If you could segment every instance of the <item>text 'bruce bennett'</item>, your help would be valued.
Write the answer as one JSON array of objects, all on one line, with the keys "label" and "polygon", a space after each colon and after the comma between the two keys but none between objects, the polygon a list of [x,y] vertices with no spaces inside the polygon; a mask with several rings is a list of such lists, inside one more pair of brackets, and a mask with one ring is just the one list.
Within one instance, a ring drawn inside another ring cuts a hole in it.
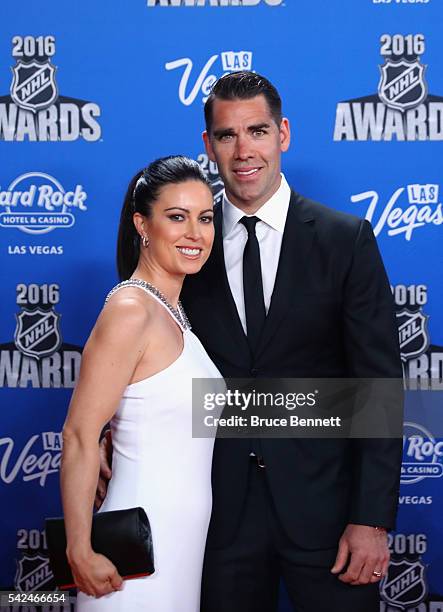
[{"label": "text 'bruce bennett'", "polygon": [[305,427],[309,428],[334,427],[341,427],[341,417],[315,418],[301,418],[297,415],[292,415],[288,418],[284,417],[279,418],[263,417],[258,417],[257,415],[243,416],[234,415],[227,418],[220,417],[216,417],[212,415],[206,415],[204,419],[205,426],[210,427],[260,427],[264,428],[285,427]]}]

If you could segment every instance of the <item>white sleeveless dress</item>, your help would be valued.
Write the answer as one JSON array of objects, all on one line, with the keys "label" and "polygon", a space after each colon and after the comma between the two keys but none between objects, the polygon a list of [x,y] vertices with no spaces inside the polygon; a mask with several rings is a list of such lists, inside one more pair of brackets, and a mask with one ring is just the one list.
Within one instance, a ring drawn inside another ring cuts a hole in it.
[{"label": "white sleeveless dress", "polygon": [[[118,409],[111,423],[113,446],[112,478],[101,511],[142,506],[149,517],[153,538],[155,573],[147,577],[125,580],[122,590],[96,599],[78,591],[77,608],[78,612],[200,612],[200,590],[204,550],[212,503],[211,486],[211,465],[214,439],[192,438],[192,378],[222,378],[196,336],[173,316],[183,333],[184,347],[180,356],[167,368],[150,377],[127,386]],[[144,287],[138,286],[146,291],[170,312],[163,302]]]}]

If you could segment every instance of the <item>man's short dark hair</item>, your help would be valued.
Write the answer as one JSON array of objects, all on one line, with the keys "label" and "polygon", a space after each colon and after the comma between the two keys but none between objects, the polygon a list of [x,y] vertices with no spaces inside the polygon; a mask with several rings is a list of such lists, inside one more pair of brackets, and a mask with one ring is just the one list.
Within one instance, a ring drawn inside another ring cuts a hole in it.
[{"label": "man's short dark hair", "polygon": [[214,85],[204,107],[204,111],[206,127],[208,134],[212,126],[212,114],[213,104],[215,99],[226,100],[248,100],[260,95],[263,95],[267,102],[271,115],[278,126],[280,126],[282,118],[282,105],[280,96],[277,90],[268,79],[261,75],[250,71],[241,71],[227,74],[218,79]]}]

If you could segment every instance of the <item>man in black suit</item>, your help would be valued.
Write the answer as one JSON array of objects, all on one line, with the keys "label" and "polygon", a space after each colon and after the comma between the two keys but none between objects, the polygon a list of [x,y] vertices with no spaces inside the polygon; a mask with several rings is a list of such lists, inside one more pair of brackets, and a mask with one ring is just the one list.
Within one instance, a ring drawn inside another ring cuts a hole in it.
[{"label": "man in black suit", "polygon": [[[206,132],[203,137],[210,160],[216,161],[225,185],[225,197],[215,216],[216,237],[211,257],[200,273],[186,279],[181,297],[193,329],[225,378],[398,378],[402,377],[391,291],[369,222],[313,203],[292,191],[281,173],[281,153],[289,148],[290,130],[288,119],[282,117],[280,95],[267,79],[251,72],[238,72],[222,77],[215,85],[205,105]],[[386,572],[389,561],[386,531],[395,525],[402,446],[401,439],[264,439],[216,439],[213,462],[213,511],[208,535],[202,590],[202,612],[274,612],[277,606],[280,577],[284,582],[296,612],[376,612],[378,608],[378,581]],[[102,460],[102,474],[108,470]]]},{"label": "man in black suit", "polygon": [[[210,160],[216,161],[225,185],[225,197],[215,216],[216,236],[211,258],[198,275],[187,277],[181,298],[194,330],[224,377],[371,378],[402,378],[391,291],[369,222],[307,200],[290,189],[281,173],[281,153],[289,148],[290,130],[288,119],[282,117],[280,96],[268,80],[252,72],[238,72],[220,78],[205,105],[206,130],[203,137]],[[401,439],[263,439],[259,442],[245,439],[216,439],[213,462],[213,509],[207,544],[202,594],[202,612],[271,612],[276,609],[279,580],[282,576],[295,609],[301,612],[375,612],[378,608],[378,581],[386,572],[389,560],[386,531],[395,525],[402,449]]]}]

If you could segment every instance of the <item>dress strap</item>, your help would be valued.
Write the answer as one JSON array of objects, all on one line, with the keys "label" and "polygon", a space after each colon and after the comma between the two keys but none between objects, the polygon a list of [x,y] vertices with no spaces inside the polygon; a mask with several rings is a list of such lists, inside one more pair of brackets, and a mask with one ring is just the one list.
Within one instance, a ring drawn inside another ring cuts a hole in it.
[{"label": "dress strap", "polygon": [[168,312],[183,332],[186,330],[191,329],[191,326],[180,301],[178,303],[177,308],[175,308],[171,305],[163,294],[153,285],[141,279],[129,279],[117,284],[108,294],[105,300],[105,304],[108,302],[112,295],[118,291],[127,287],[136,287],[141,289],[159,302]]}]

